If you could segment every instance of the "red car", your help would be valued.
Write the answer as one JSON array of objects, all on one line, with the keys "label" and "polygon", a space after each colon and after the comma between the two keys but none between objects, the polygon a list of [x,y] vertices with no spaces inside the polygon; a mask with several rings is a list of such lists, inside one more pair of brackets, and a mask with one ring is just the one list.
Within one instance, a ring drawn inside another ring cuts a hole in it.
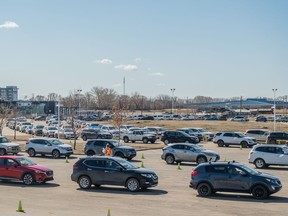
[{"label": "red car", "polygon": [[24,157],[18,156],[0,156],[0,180],[18,180],[23,181],[24,184],[29,185],[36,183],[44,183],[47,181],[53,180],[53,170],[52,170],[48,168],[37,164],[29,160]]}]

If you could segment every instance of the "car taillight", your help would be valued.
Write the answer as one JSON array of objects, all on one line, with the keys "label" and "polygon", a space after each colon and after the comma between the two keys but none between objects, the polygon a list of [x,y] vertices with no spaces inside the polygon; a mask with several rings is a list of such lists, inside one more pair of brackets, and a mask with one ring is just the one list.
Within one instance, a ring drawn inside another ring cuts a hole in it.
[{"label": "car taillight", "polygon": [[199,172],[197,171],[193,171],[191,174],[192,177],[196,176]]},{"label": "car taillight", "polygon": [[250,152],[250,155],[254,154],[253,153],[252,149]]},{"label": "car taillight", "polygon": [[26,141],[26,146],[29,142],[30,141]]},{"label": "car taillight", "polygon": [[78,168],[78,164],[76,162],[73,166],[73,170],[74,169]]}]

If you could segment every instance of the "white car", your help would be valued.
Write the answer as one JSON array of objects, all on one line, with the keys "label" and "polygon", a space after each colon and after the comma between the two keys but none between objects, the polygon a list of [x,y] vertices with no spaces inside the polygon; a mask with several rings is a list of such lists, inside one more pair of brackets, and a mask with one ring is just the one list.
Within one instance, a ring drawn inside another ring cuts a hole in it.
[{"label": "white car", "polygon": [[283,145],[269,144],[258,144],[260,145],[255,145],[251,151],[248,159],[249,163],[253,163],[256,167],[257,168],[264,168],[269,166],[270,165],[288,165],[288,146]]},{"label": "white car", "polygon": [[219,132],[214,136],[213,141],[215,143],[220,147],[226,146],[227,147],[230,145],[238,145],[244,148],[251,147],[257,144],[257,143],[256,139],[252,137],[248,137],[243,134],[239,132]]}]

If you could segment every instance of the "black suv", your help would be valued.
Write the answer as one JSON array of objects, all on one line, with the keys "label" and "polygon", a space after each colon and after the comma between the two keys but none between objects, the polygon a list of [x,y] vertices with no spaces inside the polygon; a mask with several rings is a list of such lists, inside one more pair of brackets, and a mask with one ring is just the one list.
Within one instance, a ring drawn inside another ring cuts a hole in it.
[{"label": "black suv", "polygon": [[112,137],[113,137],[111,133],[103,131],[104,130],[96,129],[83,129],[81,132],[81,137],[85,142],[88,139],[112,139]]},{"label": "black suv", "polygon": [[99,139],[95,140],[91,140],[87,141],[86,146],[85,144],[84,150],[85,154],[89,156],[96,155],[104,155],[103,150],[107,145],[111,148],[112,152],[112,156],[116,156],[118,157],[125,158],[128,160],[130,160],[136,156],[136,151],[133,147],[127,146],[122,145],[121,143],[115,140],[109,139]]},{"label": "black suv", "polygon": [[195,136],[192,136],[182,131],[165,131],[161,138],[161,141],[164,142],[165,145],[168,145],[170,143],[178,143],[185,142],[192,143],[194,144],[199,143],[199,139]]},{"label": "black suv", "polygon": [[277,144],[286,143],[288,140],[288,133],[284,132],[269,132],[271,133],[267,136],[266,143],[269,144]]},{"label": "black suv", "polygon": [[134,192],[140,189],[145,189],[151,187],[157,186],[158,182],[158,176],[153,171],[148,169],[140,168],[125,160],[120,158],[115,158],[99,156],[98,157],[92,156],[94,157],[81,158],[74,164],[73,168],[73,172],[71,176],[72,181],[77,182],[82,189],[89,189],[93,183],[97,188],[101,185],[113,185],[124,186],[130,191]]},{"label": "black suv", "polygon": [[278,192],[282,187],[280,180],[275,176],[255,171],[255,170],[237,162],[210,162],[198,165],[194,170],[191,175],[190,187],[196,189],[198,192],[199,196],[206,197],[218,191],[229,192],[248,193],[252,194],[254,198],[259,199],[265,199],[271,194]]}]

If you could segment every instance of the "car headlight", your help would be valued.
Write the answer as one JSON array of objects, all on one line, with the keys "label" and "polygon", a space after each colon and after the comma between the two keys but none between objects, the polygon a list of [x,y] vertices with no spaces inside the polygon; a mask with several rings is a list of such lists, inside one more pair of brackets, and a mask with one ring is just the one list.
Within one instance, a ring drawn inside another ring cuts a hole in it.
[{"label": "car headlight", "polygon": [[12,148],[11,146],[6,148],[9,150],[13,149]]},{"label": "car headlight", "polygon": [[148,178],[152,178],[153,177],[152,174],[141,174],[141,176]]},{"label": "car headlight", "polygon": [[67,148],[65,147],[58,147],[63,150],[67,150]]},{"label": "car headlight", "polygon": [[266,178],[265,179],[266,181],[272,183],[274,182],[274,179]]},{"label": "car headlight", "polygon": [[39,170],[35,171],[35,173],[40,174],[45,174],[45,172],[41,171],[37,171]]}]

